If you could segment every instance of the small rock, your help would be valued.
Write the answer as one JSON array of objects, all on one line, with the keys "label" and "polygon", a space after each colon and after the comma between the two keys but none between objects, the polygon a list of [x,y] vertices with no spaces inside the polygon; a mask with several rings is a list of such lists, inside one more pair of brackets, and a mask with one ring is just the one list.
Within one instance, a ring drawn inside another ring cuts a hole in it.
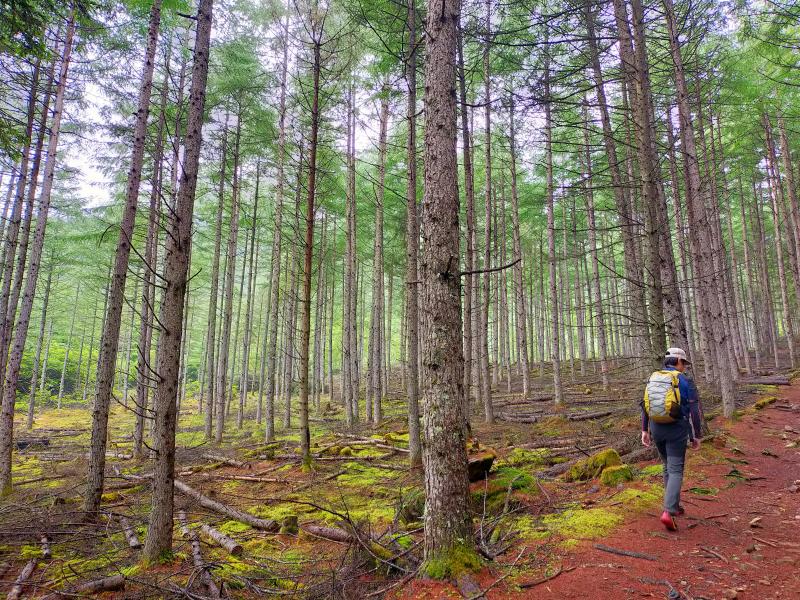
[{"label": "small rock", "polygon": [[759,583],[766,586],[770,586],[771,584],[771,582],[767,579],[761,579],[757,581]]},{"label": "small rock", "polygon": [[750,544],[746,549],[747,554],[755,552],[757,549],[756,545],[754,544]]},{"label": "small rock", "polygon": [[738,597],[738,593],[736,590],[732,589],[727,589],[722,592],[722,597],[731,600],[735,599]]},{"label": "small rock", "polygon": [[754,528],[758,528],[761,527],[760,523],[762,519],[762,517],[756,517],[749,522],[750,527]]},{"label": "small rock", "polygon": [[797,493],[800,488],[800,487],[797,486],[799,485],[793,484],[787,488],[790,493]]},{"label": "small rock", "polygon": [[587,491],[587,493],[592,494],[597,493],[600,489],[598,485],[592,485]]},{"label": "small rock", "polygon": [[758,553],[754,553],[750,555],[752,560],[758,561],[762,561],[764,560],[764,556],[762,554]]}]

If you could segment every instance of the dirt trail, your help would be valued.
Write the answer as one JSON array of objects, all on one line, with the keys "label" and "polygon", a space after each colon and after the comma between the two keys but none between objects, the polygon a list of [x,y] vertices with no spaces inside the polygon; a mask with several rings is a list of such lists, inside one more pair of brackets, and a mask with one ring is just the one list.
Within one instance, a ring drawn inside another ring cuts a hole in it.
[{"label": "dirt trail", "polygon": [[[713,422],[717,440],[705,443],[703,452],[690,451],[682,498],[687,514],[679,519],[679,532],[666,532],[658,520],[660,508],[628,511],[624,523],[602,539],[581,542],[568,550],[561,545],[548,546],[544,558],[541,549],[529,544],[531,556],[537,553],[549,566],[547,575],[559,574],[545,581],[541,571],[526,573],[526,569],[486,569],[476,577],[488,600],[518,598],[563,599],[685,598],[691,600],[800,598],[800,490],[800,386],[784,388],[777,402],[762,410],[747,409],[739,421],[728,423]],[[397,595],[402,598],[462,598],[453,585],[430,582],[414,582]],[[596,549],[596,544],[655,557],[656,561],[619,555]],[[523,559],[519,565],[537,562]],[[516,556],[509,556],[504,562],[511,562]],[[521,583],[532,584],[522,589]]]},{"label": "dirt trail", "polygon": [[[632,519],[602,542],[608,546],[650,554],[660,558],[657,562],[615,555],[600,551],[588,544],[563,558],[564,569],[576,568],[538,586],[525,597],[550,598],[627,598],[644,597],[667,598],[671,588],[694,600],[723,598],[758,599],[800,598],[800,494],[795,483],[800,477],[800,449],[796,446],[800,433],[800,387],[793,386],[783,393],[777,405],[795,407],[792,411],[770,406],[727,426],[726,446],[719,449],[724,458],[745,463],[712,464],[697,456],[691,458],[682,496],[687,515],[679,519],[679,532],[666,533],[653,512]],[[692,487],[720,489],[715,497],[690,493]],[[734,468],[747,480],[729,476]]]}]

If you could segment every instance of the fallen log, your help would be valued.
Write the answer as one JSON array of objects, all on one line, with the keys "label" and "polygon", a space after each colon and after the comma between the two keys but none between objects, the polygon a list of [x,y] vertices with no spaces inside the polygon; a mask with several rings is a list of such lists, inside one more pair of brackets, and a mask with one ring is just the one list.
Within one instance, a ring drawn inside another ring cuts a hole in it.
[{"label": "fallen log", "polygon": [[265,477],[253,476],[235,475],[206,474],[205,479],[214,479],[238,481],[245,481],[263,483],[283,483],[287,481],[284,479]]},{"label": "fallen log", "polygon": [[127,541],[130,548],[135,549],[139,549],[143,546],[137,536],[134,528],[129,521],[125,516],[120,516],[120,523],[122,527]]},{"label": "fallen log", "polygon": [[239,468],[245,468],[249,469],[250,467],[249,463],[243,462],[236,459],[221,455],[210,453],[205,453],[202,457],[213,462],[217,462],[232,466]]},{"label": "fallen log", "polygon": [[179,480],[175,478],[174,483],[175,489],[198,502],[203,507],[248,525],[256,529],[267,531],[278,531],[280,527],[276,521],[269,519],[262,519],[247,513],[221,503],[210,498]]},{"label": "fallen log", "polygon": [[792,384],[787,376],[774,375],[772,376],[749,377],[740,379],[739,382],[744,385],[773,385],[788,386]]},{"label": "fallen log", "polygon": [[237,556],[241,555],[243,551],[243,547],[233,539],[221,532],[206,524],[201,524],[201,532],[206,535],[232,555]]},{"label": "fallen log", "polygon": [[18,600],[22,595],[23,589],[25,584],[30,577],[32,575],[38,564],[38,558],[33,558],[28,561],[19,574],[5,600]]},{"label": "fallen log", "polygon": [[567,419],[571,421],[579,421],[596,419],[605,417],[613,414],[617,411],[611,410],[602,410],[600,411],[589,412],[583,413],[578,413],[567,415]]},{"label": "fallen log", "polygon": [[183,537],[190,542],[192,557],[194,566],[200,575],[200,579],[210,596],[215,599],[221,598],[221,594],[218,587],[215,583],[202,557],[199,540],[195,532],[189,528],[185,512],[181,510],[178,515]]},{"label": "fallen log", "polygon": [[84,583],[64,591],[54,592],[43,597],[42,600],[54,600],[62,598],[71,598],[97,594],[114,591],[122,591],[125,587],[125,579],[123,575],[119,574]]},{"label": "fallen log", "polygon": [[371,445],[380,448],[406,453],[410,453],[409,449],[391,445],[383,443],[378,440],[360,438],[360,437],[349,434],[337,434],[342,437],[352,440],[347,444],[352,445]]}]

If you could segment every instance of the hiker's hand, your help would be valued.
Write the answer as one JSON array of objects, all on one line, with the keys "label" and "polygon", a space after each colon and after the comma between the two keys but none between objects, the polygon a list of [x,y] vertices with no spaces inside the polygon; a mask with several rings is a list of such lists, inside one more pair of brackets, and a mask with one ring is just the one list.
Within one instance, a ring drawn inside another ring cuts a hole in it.
[{"label": "hiker's hand", "polygon": [[701,440],[696,438],[690,442],[692,449],[697,450],[700,448]]},{"label": "hiker's hand", "polygon": [[650,447],[651,445],[651,437],[649,431],[642,431],[641,436],[641,440],[642,444],[646,447]]}]

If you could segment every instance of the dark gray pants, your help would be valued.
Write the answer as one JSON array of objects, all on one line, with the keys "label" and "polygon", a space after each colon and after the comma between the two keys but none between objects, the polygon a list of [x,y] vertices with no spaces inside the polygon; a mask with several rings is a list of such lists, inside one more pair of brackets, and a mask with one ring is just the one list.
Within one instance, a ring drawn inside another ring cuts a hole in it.
[{"label": "dark gray pants", "polygon": [[682,484],[686,451],[689,431],[687,421],[683,419],[675,423],[667,424],[660,424],[651,421],[650,426],[652,440],[656,447],[663,465],[663,473],[665,493],[664,498],[664,510],[668,511],[673,514],[677,514],[680,501],[680,493]]}]

